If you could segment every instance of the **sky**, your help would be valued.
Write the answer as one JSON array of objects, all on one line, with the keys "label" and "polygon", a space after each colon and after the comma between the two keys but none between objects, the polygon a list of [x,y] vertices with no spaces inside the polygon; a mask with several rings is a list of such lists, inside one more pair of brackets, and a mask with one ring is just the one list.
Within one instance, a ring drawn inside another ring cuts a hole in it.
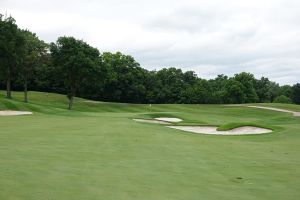
[{"label": "sky", "polygon": [[84,41],[97,48],[102,52],[107,51],[114,52],[118,51],[131,55],[145,68],[151,70],[158,70],[165,67],[173,67],[180,68],[184,71],[192,70],[196,72],[199,77],[208,79],[213,78],[220,74],[231,76],[242,71],[253,73],[257,79],[264,76],[282,85],[300,82],[300,0],[294,0],[148,0],[0,0],[0,13],[12,15],[16,20],[18,25],[22,28],[26,28],[37,34],[39,38],[47,42],[55,42],[59,36],[73,36]]}]

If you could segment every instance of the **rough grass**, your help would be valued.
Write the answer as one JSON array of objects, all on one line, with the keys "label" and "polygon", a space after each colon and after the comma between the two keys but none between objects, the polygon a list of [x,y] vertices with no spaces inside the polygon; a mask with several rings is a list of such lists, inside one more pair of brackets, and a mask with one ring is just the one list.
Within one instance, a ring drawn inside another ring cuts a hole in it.
[{"label": "rough grass", "polygon": [[[205,199],[209,200],[216,199],[228,200],[237,199],[250,200],[283,199],[287,200],[300,199],[300,119],[285,113],[242,107],[231,107],[219,105],[146,105],[107,103],[87,103],[84,99],[76,98],[73,111],[67,111],[67,99],[63,95],[29,92],[29,104],[22,103],[22,93],[13,92],[13,101],[0,96],[0,109],[29,110],[35,113],[30,116],[20,116],[0,117],[0,199],[11,200],[36,200],[45,199],[66,200],[87,199],[92,200],[105,199],[154,200],[177,199],[194,200]],[[273,128],[274,132],[270,134],[235,136],[224,136],[195,134],[167,128],[162,125],[133,122],[132,118],[137,118],[142,115],[150,117],[166,112],[172,116],[182,118],[186,124],[197,124],[227,126],[234,123],[242,124],[249,123]],[[276,107],[287,107],[283,104],[267,104]],[[300,106],[292,105],[294,110],[299,110]]]}]

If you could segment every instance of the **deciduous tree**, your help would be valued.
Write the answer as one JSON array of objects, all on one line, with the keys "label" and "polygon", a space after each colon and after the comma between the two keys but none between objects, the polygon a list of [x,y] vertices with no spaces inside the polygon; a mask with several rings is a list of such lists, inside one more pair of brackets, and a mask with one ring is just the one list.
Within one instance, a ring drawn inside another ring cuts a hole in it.
[{"label": "deciduous tree", "polygon": [[15,19],[11,17],[4,17],[4,16],[0,14],[0,71],[1,73],[4,77],[6,81],[6,89],[7,93],[6,96],[7,98],[11,98],[11,83],[14,76],[16,72],[17,67],[21,60],[24,48],[24,38],[22,34],[20,29],[18,27],[15,22]]},{"label": "deciduous tree", "polygon": [[42,64],[42,60],[46,54],[47,52],[47,44],[44,42],[38,39],[38,37],[33,33],[27,30],[23,30],[22,33],[24,38],[24,42],[23,57],[22,61],[20,64],[20,76],[21,78],[24,82],[24,101],[28,103],[28,97],[27,93],[28,89],[28,79],[32,77],[33,74],[35,69],[38,65]]},{"label": "deciduous tree", "polygon": [[292,88],[292,99],[294,103],[299,104],[300,104],[300,83],[296,83],[298,84],[294,84]]},{"label": "deciduous tree", "polygon": [[64,75],[65,84],[68,88],[68,92],[67,96],[69,100],[69,104],[68,108],[72,109],[75,93],[76,95],[76,90],[79,84],[86,78],[92,75],[93,68],[99,66],[99,52],[97,49],[90,46],[82,40],[78,40],[73,37],[59,37],[56,43],[51,43],[50,48],[54,66]]}]

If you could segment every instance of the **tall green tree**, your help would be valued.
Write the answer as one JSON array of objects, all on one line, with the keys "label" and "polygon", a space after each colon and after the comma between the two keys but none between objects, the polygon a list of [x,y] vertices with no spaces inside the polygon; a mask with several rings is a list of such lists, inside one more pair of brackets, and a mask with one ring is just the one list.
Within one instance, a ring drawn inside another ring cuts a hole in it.
[{"label": "tall green tree", "polygon": [[211,94],[209,92],[209,83],[207,80],[201,79],[196,79],[196,81],[195,83],[190,85],[186,85],[186,86],[182,93],[181,91],[180,97],[181,99],[180,103],[192,104],[196,104],[202,103],[200,104],[207,103],[208,103],[210,98],[211,98]]},{"label": "tall green tree", "polygon": [[269,87],[270,83],[269,79],[264,77],[261,77],[261,79],[255,81],[255,88],[257,95],[259,99],[259,102],[270,102],[270,100],[268,94]]},{"label": "tall green tree", "polygon": [[145,102],[146,91],[145,84],[145,75],[148,71],[142,68],[141,68],[139,63],[135,61],[133,57],[128,55],[125,55],[119,52],[113,53],[108,52],[104,52],[101,56],[102,60],[107,71],[108,75],[107,74],[108,79],[105,86],[104,93],[106,100],[110,100],[114,101],[125,102],[140,103]]},{"label": "tall green tree", "polygon": [[19,69],[21,79],[24,81],[24,101],[28,103],[28,97],[27,93],[28,89],[28,81],[32,76],[37,66],[42,64],[42,60],[45,56],[47,53],[47,47],[48,47],[46,43],[38,38],[35,33],[33,33],[28,30],[23,30],[22,33],[24,38],[24,42],[23,57],[22,61],[20,64],[20,71]]},{"label": "tall green tree", "polygon": [[241,103],[245,103],[247,99],[247,98],[246,94],[243,91],[243,87],[244,87],[242,83],[238,81],[233,78],[230,78],[227,82],[225,86],[226,90],[226,102],[224,103],[235,103],[233,104]]},{"label": "tall green tree", "polygon": [[92,47],[83,41],[82,40],[78,40],[73,37],[59,37],[56,43],[50,43],[50,49],[54,66],[64,75],[65,84],[68,89],[68,94],[67,96],[69,100],[69,104],[68,108],[72,109],[73,105],[74,97],[76,93],[76,90],[78,86],[84,79],[89,77],[89,75],[92,75],[93,68],[98,67],[99,63],[99,56],[100,54],[97,48]]},{"label": "tall green tree", "polygon": [[244,72],[237,74],[235,74],[234,79],[239,82],[240,82],[242,86],[241,89],[243,93],[245,96],[245,103],[251,103],[256,102],[258,101],[258,97],[256,91],[254,87],[256,81],[253,74],[248,73]]},{"label": "tall green tree", "polygon": [[162,68],[164,69],[158,71],[156,75],[160,83],[160,87],[158,95],[159,95],[160,103],[180,103],[180,95],[183,91],[185,89],[184,86],[183,78],[184,76],[182,70],[174,67],[170,67],[172,68]]},{"label": "tall green tree", "polygon": [[225,85],[226,86],[228,81],[228,77],[226,75],[220,74],[222,75],[219,75],[214,79],[209,80],[208,89],[209,89],[209,93],[211,97],[208,101],[208,103],[216,103],[218,104],[223,103],[227,103],[226,98],[227,93],[226,89]]},{"label": "tall green tree", "polygon": [[296,83],[298,84],[294,84],[292,87],[292,99],[295,104],[300,104],[300,83]]},{"label": "tall green tree", "polygon": [[0,14],[0,71],[1,73],[4,77],[6,81],[7,98],[11,98],[11,83],[17,68],[18,64],[19,64],[23,54],[24,46],[24,38],[21,32],[21,31],[16,24],[15,19],[11,17],[4,17],[4,16]]},{"label": "tall green tree", "polygon": [[273,102],[274,101],[276,97],[280,95],[280,88],[279,84],[274,82],[270,82],[268,85],[268,89],[267,93],[268,97],[270,100],[270,102]]}]

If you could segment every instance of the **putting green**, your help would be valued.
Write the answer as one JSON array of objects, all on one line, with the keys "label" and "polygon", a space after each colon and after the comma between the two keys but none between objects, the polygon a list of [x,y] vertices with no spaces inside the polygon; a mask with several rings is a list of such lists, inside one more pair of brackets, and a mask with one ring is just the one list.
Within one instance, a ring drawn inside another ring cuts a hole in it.
[{"label": "putting green", "polygon": [[[235,199],[251,200],[272,199],[299,200],[300,193],[300,118],[287,113],[244,107],[231,107],[219,105],[147,105],[87,102],[83,99],[76,98],[73,111],[67,111],[67,97],[60,95],[29,92],[29,104],[22,103],[22,93],[13,93],[14,100],[9,100],[0,95],[0,110],[14,110],[34,112],[34,115],[14,116],[0,116],[0,199],[11,200],[16,199],[29,200],[52,199],[58,200],[95,199],[141,199],[146,200],[183,199],[187,200],[210,199],[230,200]],[[224,129],[245,125],[252,125],[273,129],[271,134],[233,136],[223,137],[212,135],[185,133],[179,130],[171,129],[159,124],[137,123],[131,119],[138,118],[155,118],[158,117],[171,117],[183,119],[178,125],[214,125]],[[258,106],[267,106],[300,111],[300,106],[283,104],[254,104]]]}]

